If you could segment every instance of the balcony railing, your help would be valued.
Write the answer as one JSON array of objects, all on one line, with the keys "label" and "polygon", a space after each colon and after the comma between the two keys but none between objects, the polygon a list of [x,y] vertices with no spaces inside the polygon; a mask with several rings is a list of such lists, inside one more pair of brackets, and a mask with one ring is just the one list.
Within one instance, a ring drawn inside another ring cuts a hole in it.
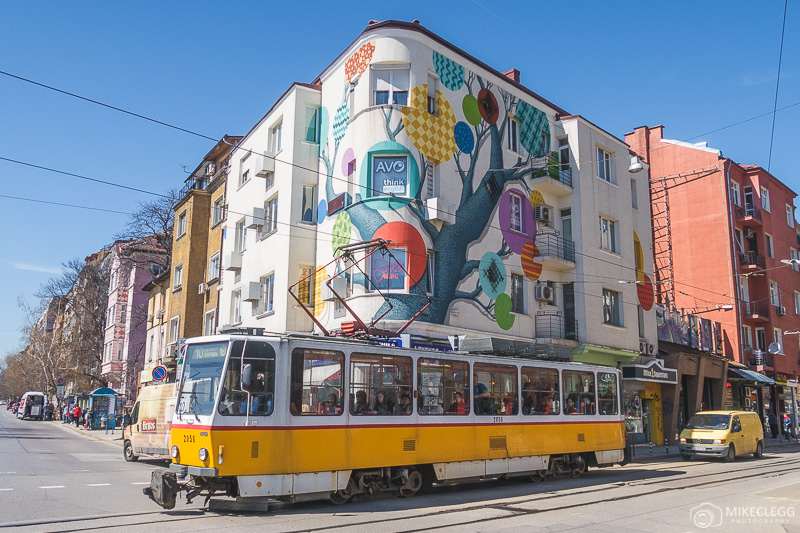
[{"label": "balcony railing", "polygon": [[536,234],[535,243],[539,250],[539,256],[555,256],[568,261],[575,262],[575,246],[573,241],[563,238],[553,233],[541,234]]},{"label": "balcony railing", "polygon": [[736,215],[737,219],[751,218],[760,222],[762,221],[761,209],[754,206],[746,206],[742,207],[736,207]]},{"label": "balcony railing", "polygon": [[742,266],[754,266],[762,268],[765,268],[765,260],[763,255],[759,255],[757,252],[752,251],[748,252],[739,252],[739,261]]},{"label": "balcony railing", "polygon": [[741,314],[744,316],[754,316],[769,317],[769,309],[770,305],[764,302],[754,302],[740,301],[741,309]]},{"label": "balcony railing", "polygon": [[557,156],[550,156],[537,158],[533,159],[531,163],[533,167],[538,169],[533,171],[532,178],[547,176],[572,188],[572,168],[567,164],[562,164]]},{"label": "balcony railing", "polygon": [[766,367],[772,367],[772,359],[771,354],[765,351],[761,350],[752,350],[748,362],[749,366],[757,367],[761,366]]},{"label": "balcony railing", "polygon": [[560,311],[538,311],[535,317],[536,338],[555,338],[573,340],[577,340],[578,336],[578,324],[577,320],[566,320]]}]

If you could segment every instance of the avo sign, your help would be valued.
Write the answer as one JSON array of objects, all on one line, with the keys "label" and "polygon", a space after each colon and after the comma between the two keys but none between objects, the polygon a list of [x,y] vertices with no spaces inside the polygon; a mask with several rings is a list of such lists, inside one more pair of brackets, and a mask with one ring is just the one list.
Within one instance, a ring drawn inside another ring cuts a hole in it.
[{"label": "avo sign", "polygon": [[408,169],[407,156],[375,156],[373,159],[373,180],[374,194],[379,195],[387,195],[392,194],[405,196],[407,194],[408,182]]}]

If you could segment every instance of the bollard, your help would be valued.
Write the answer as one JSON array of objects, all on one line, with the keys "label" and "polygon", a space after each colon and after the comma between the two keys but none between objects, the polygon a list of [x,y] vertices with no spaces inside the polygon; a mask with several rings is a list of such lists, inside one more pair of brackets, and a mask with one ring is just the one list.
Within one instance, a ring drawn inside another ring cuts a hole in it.
[{"label": "bollard", "polygon": [[649,443],[649,452],[651,456],[653,452],[653,445],[652,441],[650,442]]},{"label": "bollard", "polygon": [[666,436],[664,439],[665,451],[668,455],[669,453],[668,444],[668,440]]}]

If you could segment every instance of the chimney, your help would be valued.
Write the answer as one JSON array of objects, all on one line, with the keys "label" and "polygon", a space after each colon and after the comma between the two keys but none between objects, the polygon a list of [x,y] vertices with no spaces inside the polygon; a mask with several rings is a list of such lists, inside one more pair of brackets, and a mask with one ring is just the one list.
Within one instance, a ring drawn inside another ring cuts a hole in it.
[{"label": "chimney", "polygon": [[520,71],[516,69],[513,68],[501,73],[509,79],[517,83],[521,82],[520,81]]}]

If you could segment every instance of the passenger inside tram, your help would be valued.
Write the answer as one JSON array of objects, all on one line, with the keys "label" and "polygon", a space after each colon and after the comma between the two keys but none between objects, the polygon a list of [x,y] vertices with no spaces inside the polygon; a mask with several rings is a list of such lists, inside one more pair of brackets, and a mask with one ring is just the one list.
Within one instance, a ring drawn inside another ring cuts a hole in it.
[{"label": "passenger inside tram", "polygon": [[355,403],[353,407],[353,414],[358,415],[366,414],[369,409],[367,394],[365,390],[358,390],[355,395]]}]

